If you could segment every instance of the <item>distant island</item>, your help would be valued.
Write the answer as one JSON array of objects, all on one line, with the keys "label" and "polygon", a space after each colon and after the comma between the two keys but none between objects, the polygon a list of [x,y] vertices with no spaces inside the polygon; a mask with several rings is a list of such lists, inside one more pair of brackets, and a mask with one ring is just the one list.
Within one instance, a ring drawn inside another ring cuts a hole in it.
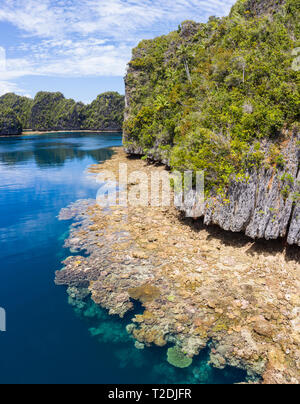
[{"label": "distant island", "polygon": [[66,99],[62,93],[58,92],[53,93],[49,92],[38,92],[34,99],[17,95],[13,93],[9,93],[0,97],[0,135],[20,135],[25,129],[35,131],[85,130],[105,131],[109,130],[114,131],[121,131],[122,128],[125,104],[124,96],[116,92],[108,92],[101,94],[90,104],[86,105],[81,102],[77,102],[72,99]]}]

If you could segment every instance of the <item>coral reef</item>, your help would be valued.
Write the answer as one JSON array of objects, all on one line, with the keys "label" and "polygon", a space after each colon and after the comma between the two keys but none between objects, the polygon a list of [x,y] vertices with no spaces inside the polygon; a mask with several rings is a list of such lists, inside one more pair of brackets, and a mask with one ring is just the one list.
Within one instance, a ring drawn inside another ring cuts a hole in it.
[{"label": "coral reef", "polygon": [[144,303],[150,302],[156,299],[160,296],[160,292],[158,288],[149,284],[145,284],[135,288],[128,289],[128,293],[131,298],[136,300],[140,300],[143,304]]},{"label": "coral reef", "polygon": [[[279,242],[254,242],[241,234],[227,233],[216,227],[205,227],[200,222],[185,218],[173,207],[133,207],[115,206],[105,210],[89,201],[79,201],[70,207],[70,211],[64,210],[61,217],[70,218],[74,213],[76,221],[73,225],[65,247],[87,251],[87,256],[71,256],[65,260],[63,269],[56,273],[56,284],[88,289],[95,303],[122,318],[135,307],[129,293],[136,298],[148,296],[140,291],[148,291],[151,298],[143,299],[143,312],[134,316],[126,331],[145,346],[156,345],[163,347],[168,343],[178,346],[188,357],[195,358],[209,343],[211,364],[218,369],[224,369],[227,365],[246,370],[250,378],[261,377],[264,383],[299,383],[300,361],[300,302],[299,298],[300,278],[299,247],[287,247]],[[147,173],[164,170],[164,166],[156,166],[137,159],[128,159],[123,149],[116,149],[112,159],[92,168],[95,173],[108,169],[118,175],[119,163],[128,163],[128,173],[138,170]]]}]

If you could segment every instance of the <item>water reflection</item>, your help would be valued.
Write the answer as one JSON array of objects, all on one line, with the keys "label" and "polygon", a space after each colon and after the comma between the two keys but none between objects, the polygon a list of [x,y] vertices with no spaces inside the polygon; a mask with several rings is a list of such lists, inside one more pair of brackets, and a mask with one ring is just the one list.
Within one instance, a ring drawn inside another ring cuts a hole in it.
[{"label": "water reflection", "polygon": [[99,185],[85,173],[87,167],[110,156],[112,152],[107,148],[121,145],[121,134],[78,134],[73,133],[69,135],[59,134],[45,134],[40,136],[0,137],[0,307],[4,307],[7,313],[7,333],[0,333],[0,383],[107,383],[126,379],[126,374],[115,374],[115,367],[109,363],[110,353],[103,350],[102,346],[90,337],[85,323],[78,320],[66,300],[65,290],[54,285],[54,272],[61,268],[61,261],[70,253],[62,248],[70,223],[57,221],[57,216],[62,208],[79,199],[95,198]]},{"label": "water reflection", "polygon": [[[34,160],[38,167],[42,168],[50,166],[54,166],[59,167],[64,165],[67,160],[82,160],[86,157],[90,157],[96,161],[103,161],[111,157],[113,151],[103,148],[97,148],[96,141],[87,143],[87,134],[72,134],[73,139],[69,139],[65,138],[65,134],[56,134],[55,137],[52,135],[41,135],[40,138],[35,137],[11,138],[7,138],[0,143],[0,162],[9,165],[15,165],[19,163],[26,162]],[[120,138],[120,135],[112,134],[106,134],[103,136],[107,137],[107,143],[110,143],[116,139]],[[89,133],[89,141],[92,135]],[[97,137],[98,135],[93,135]]]},{"label": "water reflection", "polygon": [[61,261],[71,253],[61,247],[67,237],[71,223],[57,220],[60,210],[79,199],[95,199],[99,185],[85,174],[85,169],[92,164],[110,157],[112,152],[108,147],[121,145],[121,136],[117,134],[72,134],[68,135],[58,134],[4,138],[0,141],[0,306],[6,309],[8,317],[8,331],[0,334],[0,383],[184,383],[231,383],[244,380],[244,373],[234,369],[219,371],[208,366],[208,352],[203,352],[190,368],[181,370],[170,366],[166,360],[167,347],[161,348],[154,347],[137,350],[125,327],[131,322],[134,312],[129,313],[122,321],[94,304],[85,291],[76,301],[72,289],[68,305],[65,290],[54,285],[54,271],[61,269]]}]

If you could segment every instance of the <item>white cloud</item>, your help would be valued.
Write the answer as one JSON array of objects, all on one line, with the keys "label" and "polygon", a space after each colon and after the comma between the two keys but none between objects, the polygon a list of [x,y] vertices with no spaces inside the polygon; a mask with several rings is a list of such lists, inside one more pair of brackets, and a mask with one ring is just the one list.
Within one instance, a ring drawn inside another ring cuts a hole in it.
[{"label": "white cloud", "polygon": [[[209,15],[227,15],[234,0],[122,0],[1,0],[0,21],[9,22],[22,31],[22,36],[14,47],[8,50],[7,69],[1,76],[2,80],[7,81],[7,87],[13,87],[11,80],[28,75],[66,76],[70,77],[83,76],[121,76],[125,73],[126,65],[130,58],[132,49],[141,39],[167,33],[172,29],[176,28],[181,21],[188,19],[199,21],[206,21]],[[16,51],[18,55],[18,59],[11,57]],[[6,86],[2,83],[2,90]]]},{"label": "white cloud", "polygon": [[228,13],[235,0],[163,0],[68,0],[64,1],[46,0],[3,0],[0,12],[0,20],[9,21],[28,34],[43,37],[64,37],[71,33],[82,35],[88,35],[95,33],[103,35],[107,38],[113,38],[123,41],[134,40],[137,32],[147,32],[158,31],[161,24],[168,30],[170,25],[175,25],[188,18],[203,21],[210,15],[224,15]]},{"label": "white cloud", "polygon": [[0,46],[0,72],[2,72],[6,70],[6,49]]},{"label": "white cloud", "polygon": [[26,92],[28,91],[21,89],[23,88],[19,88],[19,86],[13,82],[5,81],[0,80],[0,96],[5,94],[8,93],[12,92],[29,97],[31,97],[31,95]]}]

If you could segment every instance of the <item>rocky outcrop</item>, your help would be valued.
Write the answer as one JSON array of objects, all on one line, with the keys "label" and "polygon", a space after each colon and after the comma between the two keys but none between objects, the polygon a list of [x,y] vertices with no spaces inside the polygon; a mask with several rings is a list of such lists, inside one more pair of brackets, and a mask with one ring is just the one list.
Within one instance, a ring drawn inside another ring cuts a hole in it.
[{"label": "rocky outcrop", "polygon": [[[283,150],[284,165],[281,169],[263,166],[259,169],[255,169],[247,173],[244,180],[233,179],[229,186],[225,198],[217,195],[208,199],[203,207],[199,207],[195,192],[191,192],[182,208],[189,216],[193,216],[193,211],[198,212],[200,211],[206,225],[214,224],[219,225],[222,229],[234,232],[243,232],[248,236],[254,239],[260,239],[264,238],[268,240],[287,237],[287,243],[300,245],[300,174],[299,170],[300,152],[299,144],[300,134],[295,131]],[[267,144],[266,149],[271,147]]]},{"label": "rocky outcrop", "polygon": [[[147,157],[179,171],[200,169],[206,173],[207,184],[206,205],[200,206],[194,191],[190,192],[182,208],[190,217],[203,218],[206,225],[216,224],[225,230],[244,233],[251,238],[271,240],[285,237],[288,243],[300,246],[300,175],[299,171],[300,151],[299,114],[296,107],[298,97],[296,76],[290,60],[291,50],[284,45],[272,30],[280,25],[291,42],[291,49],[296,45],[297,32],[295,21],[296,2],[292,0],[240,0],[233,8],[229,17],[222,19],[211,17],[207,24],[198,24],[192,21],[184,21],[177,32],[148,41],[142,41],[134,50],[125,80],[126,90],[126,106],[123,139],[126,153]],[[290,99],[290,106],[286,108],[287,97],[279,88],[278,80],[272,81],[272,77],[280,77],[282,88],[293,88],[293,95]],[[286,60],[284,67],[276,58],[280,53]],[[242,141],[246,148],[242,150],[234,147]],[[254,48],[268,49],[267,52],[257,53]],[[258,82],[264,89],[261,97]],[[275,72],[274,65],[283,67]],[[253,27],[262,34],[254,34]],[[244,48],[247,41],[253,44]],[[274,93],[277,97],[274,104]]]},{"label": "rocky outcrop", "polygon": [[95,130],[108,130],[121,131],[124,117],[124,113],[125,101],[123,96],[115,92],[108,92],[99,95],[93,102],[85,107],[84,115],[84,119],[82,123],[82,128],[89,128]]},{"label": "rocky outcrop", "polygon": [[259,16],[269,14],[271,14],[277,11],[286,1],[287,0],[263,0],[265,1],[257,0],[247,0],[245,3],[245,10],[249,12],[251,16]]},{"label": "rocky outcrop", "polygon": [[3,112],[6,108],[12,110],[20,122],[23,128],[29,128],[29,121],[31,109],[33,103],[33,99],[23,96],[19,96],[13,93],[8,93],[0,97],[0,116],[3,116]]}]

